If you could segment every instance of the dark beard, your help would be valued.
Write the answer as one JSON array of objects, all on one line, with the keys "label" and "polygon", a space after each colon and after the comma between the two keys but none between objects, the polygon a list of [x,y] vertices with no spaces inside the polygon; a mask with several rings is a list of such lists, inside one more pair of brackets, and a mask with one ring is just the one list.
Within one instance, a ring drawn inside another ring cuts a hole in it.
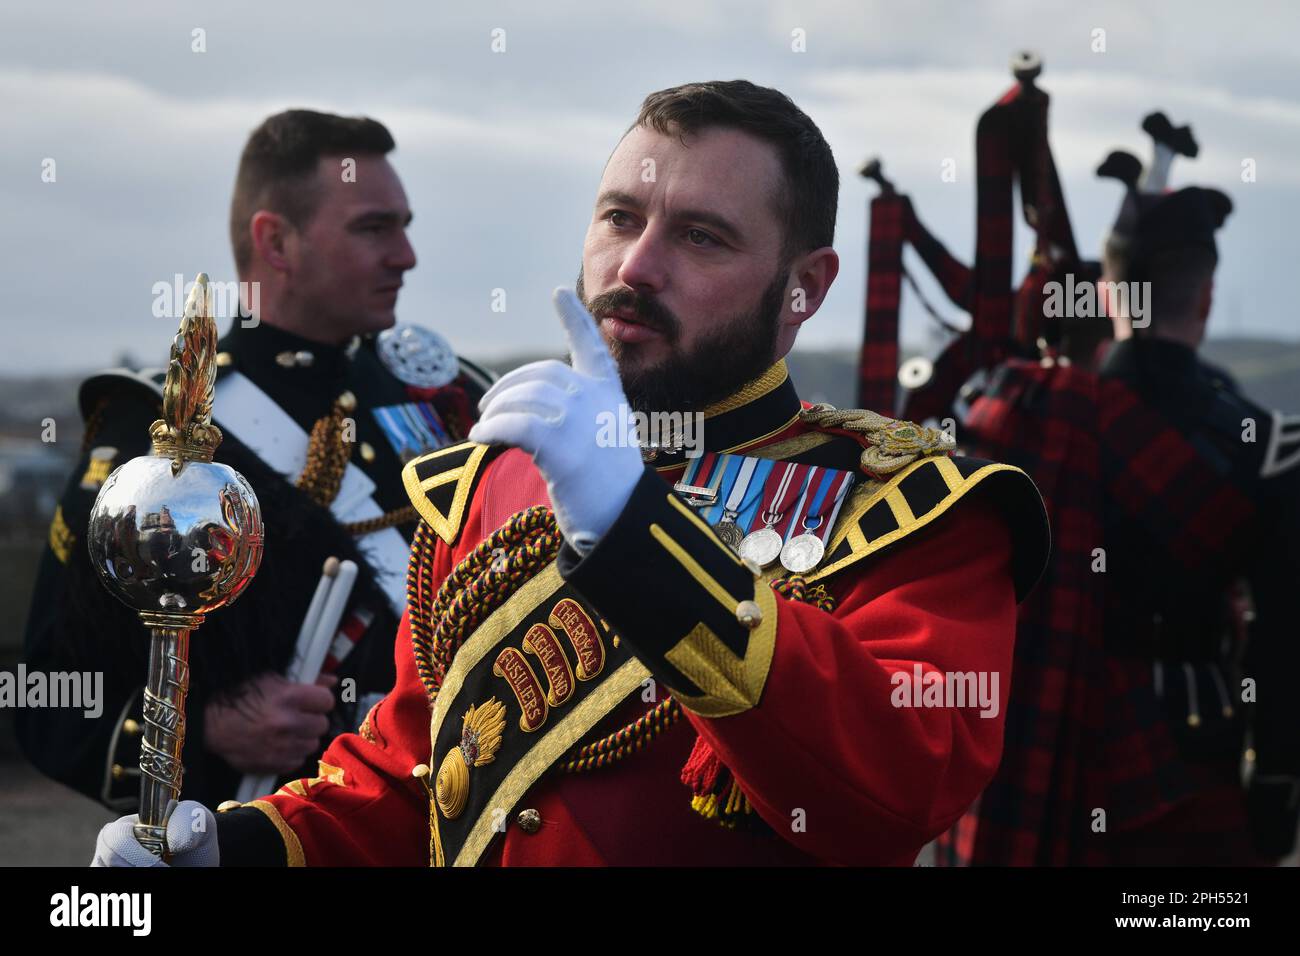
[{"label": "dark beard", "polygon": [[[688,354],[675,349],[670,358],[652,366],[634,365],[637,345],[606,340],[619,367],[621,381],[631,409],[642,412],[697,412],[735,393],[741,386],[761,376],[775,361],[775,352],[788,269],[783,263],[751,311],[721,322]],[[680,321],[652,297],[625,288],[602,294],[587,301],[581,269],[575,286],[578,297],[593,315],[615,309],[634,309],[638,321],[664,335],[671,347],[680,340]]]}]

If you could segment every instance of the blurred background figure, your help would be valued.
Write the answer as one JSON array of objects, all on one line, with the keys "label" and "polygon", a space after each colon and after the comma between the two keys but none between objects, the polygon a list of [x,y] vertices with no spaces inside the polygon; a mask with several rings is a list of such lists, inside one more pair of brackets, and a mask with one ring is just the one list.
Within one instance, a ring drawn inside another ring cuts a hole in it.
[{"label": "blurred background figure", "polygon": [[[258,495],[265,521],[265,557],[255,582],[235,605],[208,620],[193,645],[182,796],[213,804],[235,797],[242,775],[314,776],[315,758],[334,735],[355,728],[394,681],[392,635],[404,604],[408,543],[417,519],[401,488],[400,468],[411,458],[463,438],[491,376],[456,355],[433,330],[395,325],[394,309],[404,274],[417,263],[405,231],[412,215],[401,183],[386,157],[395,144],[387,129],[375,120],[292,109],[268,118],[248,137],[231,200],[230,236],[241,285],[240,309],[218,346],[214,419],[225,435],[215,457],[244,474]],[[161,416],[160,373],[117,370],[91,377],[79,390],[85,429],[82,453],[54,515],[27,621],[25,660],[30,671],[103,671],[106,700],[99,720],[65,708],[19,710],[18,736],[26,756],[45,773],[120,812],[136,809],[147,640],[136,614],[109,596],[92,571],[84,538],[90,509],[102,484],[117,465],[148,450],[148,425]],[[326,557],[355,560],[361,571],[318,680],[294,684],[283,678]]]}]

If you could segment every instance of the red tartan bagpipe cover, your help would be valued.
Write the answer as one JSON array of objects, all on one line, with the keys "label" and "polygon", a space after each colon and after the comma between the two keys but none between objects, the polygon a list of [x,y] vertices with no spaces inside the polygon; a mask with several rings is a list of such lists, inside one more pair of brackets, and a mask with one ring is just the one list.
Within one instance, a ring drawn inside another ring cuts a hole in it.
[{"label": "red tartan bagpipe cover", "polygon": [[[1099,543],[1106,543],[1102,517],[1108,509],[1142,531],[1161,564],[1205,581],[1228,580],[1228,571],[1239,563],[1256,513],[1242,492],[1223,482],[1192,440],[1124,383],[1080,368],[1010,359],[995,371],[986,392],[971,404],[963,435],[977,454],[1014,464],[1031,473],[1044,497],[1053,534],[1052,556],[1042,580],[1020,608],[1002,760],[992,782],[959,823],[935,842],[938,865],[1084,865],[1116,862],[1106,839],[1091,830],[1095,808],[1106,808],[1108,828],[1118,834],[1164,819],[1194,797],[1213,796],[1226,789],[1203,768],[1184,762],[1168,721],[1155,702],[1150,660],[1106,652],[1107,576],[1096,568]],[[1246,831],[1239,800],[1193,821],[1200,839],[1241,840]],[[1172,861],[1186,850],[1187,838],[1172,843]]]},{"label": "red tartan bagpipe cover", "polygon": [[[1078,257],[1047,137],[1048,95],[1027,81],[1011,88],[981,116],[976,130],[977,244],[974,269],[964,266],[921,224],[907,197],[887,188],[871,202],[864,335],[859,368],[858,406],[918,421],[946,416],[962,385],[980,368],[989,368],[1007,356],[1034,354],[1042,329],[1042,286],[1054,276],[1078,267]],[[899,409],[895,400],[899,350],[898,337],[903,243],[911,243],[953,303],[971,315],[971,327],[950,343],[935,361],[931,380],[907,394]],[[1034,260],[1017,296],[1012,295],[1013,177],[1019,178],[1024,218],[1037,234]]]},{"label": "red tartan bagpipe cover", "polygon": [[1098,774],[1088,763],[1089,745],[1101,735],[1106,687],[1103,656],[1104,574],[1094,573],[1095,549],[1102,538],[1102,492],[1099,451],[1099,377],[1076,367],[1012,359],[999,366],[986,393],[971,404],[962,437],[979,454],[1022,467],[1033,477],[1044,498],[1053,538],[1051,559],[1039,584],[1020,607],[1002,760],[994,778],[979,800],[950,831],[935,841],[937,865],[1066,865],[1084,862],[1090,808],[1099,806]]},{"label": "red tartan bagpipe cover", "polygon": [[[928,382],[905,396],[901,416],[917,421],[947,416],[961,387],[977,370],[987,370],[995,383],[972,407],[960,438],[975,454],[1024,467],[1042,491],[1053,531],[1053,557],[1045,576],[1020,609],[1016,651],[1002,765],[992,785],[955,827],[936,841],[936,863],[1061,864],[1080,861],[1088,808],[1097,805],[1093,776],[1083,762],[1086,744],[1102,727],[1103,682],[1102,629],[1104,608],[1099,575],[1092,573],[1093,551],[1102,537],[1098,441],[1098,378],[1068,365],[1039,364],[1040,339],[1051,345],[1059,332],[1044,321],[1044,284],[1081,266],[1047,139],[1048,96],[1027,81],[1011,88],[982,115],[977,126],[977,249],[973,270],[956,261],[921,225],[908,199],[888,189],[871,203],[868,290],[860,392],[864,407],[893,409],[903,242],[911,243],[950,298],[971,315],[971,326],[942,350]],[[1024,218],[1037,236],[1032,264],[1016,295],[1012,292],[1013,180],[1018,178]]]}]

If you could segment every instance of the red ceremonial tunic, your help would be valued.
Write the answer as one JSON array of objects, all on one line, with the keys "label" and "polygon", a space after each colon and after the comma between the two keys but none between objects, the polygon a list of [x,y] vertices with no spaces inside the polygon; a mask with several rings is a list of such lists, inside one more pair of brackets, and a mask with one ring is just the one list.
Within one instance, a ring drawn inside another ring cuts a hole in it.
[{"label": "red ceremonial tunic", "polygon": [[[707,718],[691,712],[621,762],[573,775],[553,766],[529,789],[516,807],[536,810],[542,823],[531,834],[510,818],[480,860],[488,865],[911,865],[922,846],[957,820],[993,776],[1001,751],[1016,622],[1017,582],[1013,574],[1013,536],[1002,501],[971,493],[925,527],[823,581],[836,602],[833,611],[776,596],[775,648],[757,705],[730,716]],[[430,795],[412,769],[431,764],[430,702],[416,670],[407,611],[396,637],[397,686],[372,712],[359,733],[341,735],[325,750],[320,777],[297,782],[254,804],[281,830],[287,862],[314,865],[427,865],[431,860]],[[526,455],[512,450],[486,464],[454,546],[438,541],[433,576],[439,581],[514,511],[546,502],[544,485]],[[728,829],[692,810],[691,791],[679,778],[697,735],[705,739],[732,774],[768,830]],[[916,706],[922,691],[909,689],[917,671],[926,674],[976,673],[996,681],[996,707]],[[653,706],[637,690],[596,728],[602,735],[639,717]],[[626,511],[610,535],[610,548],[620,547],[639,517]],[[619,629],[616,589],[591,600]],[[693,532],[677,537],[684,552],[705,557],[717,542],[691,539]],[[634,567],[634,554],[599,553],[605,541],[588,558]],[[628,509],[655,492],[656,474],[648,470]],[[655,588],[655,581],[626,579],[623,593]],[[663,602],[696,600],[695,595],[663,593]],[[809,431],[796,424],[776,437]],[[249,814],[248,807],[218,816]]]}]

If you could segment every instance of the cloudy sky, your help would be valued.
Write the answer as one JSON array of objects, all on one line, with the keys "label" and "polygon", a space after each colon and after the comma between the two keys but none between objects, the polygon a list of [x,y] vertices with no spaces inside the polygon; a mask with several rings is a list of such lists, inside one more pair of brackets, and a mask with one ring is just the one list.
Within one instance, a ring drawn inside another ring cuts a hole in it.
[{"label": "cloudy sky", "polygon": [[[973,130],[978,113],[1010,85],[1008,57],[1023,46],[1042,52],[1047,67],[1040,84],[1053,95],[1052,140],[1081,248],[1095,250],[1117,207],[1119,186],[1092,178],[1095,164],[1113,147],[1148,153],[1139,118],[1156,106],[1196,129],[1202,157],[1175,169],[1174,184],[1214,184],[1231,192],[1237,209],[1223,234],[1214,323],[1218,333],[1300,338],[1294,294],[1300,197],[1300,6],[1247,2],[1066,3],[990,2],[742,2],[691,0],[624,5],[582,0],[519,3],[323,2],[75,3],[47,0],[0,11],[0,267],[5,289],[0,373],[38,373],[111,364],[123,351],[153,362],[162,356],[175,325],[150,315],[153,283],[206,270],[216,279],[234,278],[225,222],[236,160],[246,135],[265,115],[293,105],[374,116],[389,125],[399,144],[393,158],[417,215],[410,234],[420,260],[401,295],[399,318],[439,327],[465,355],[484,357],[560,348],[548,290],[572,281],[603,162],[646,92],[690,80],[744,78],[785,89],[820,125],[836,153],[843,180],[837,244],[845,266],[821,313],[804,328],[801,346],[856,348],[860,335],[866,202],[875,189],[854,175],[862,159],[875,153],[951,250],[969,261],[974,239]],[[905,311],[904,336],[923,341],[927,322],[913,302]],[[491,311],[494,288],[508,290],[508,312]],[[957,182],[940,180],[945,159],[956,160]],[[1256,182],[1240,181],[1244,159],[1255,160]],[[42,162],[55,159],[57,181],[42,182]],[[506,52],[492,52],[493,30],[505,30]],[[206,52],[192,52],[194,29],[205,30]],[[806,51],[791,50],[794,30],[804,30]],[[1097,29],[1105,30],[1105,52],[1093,51]]]}]

